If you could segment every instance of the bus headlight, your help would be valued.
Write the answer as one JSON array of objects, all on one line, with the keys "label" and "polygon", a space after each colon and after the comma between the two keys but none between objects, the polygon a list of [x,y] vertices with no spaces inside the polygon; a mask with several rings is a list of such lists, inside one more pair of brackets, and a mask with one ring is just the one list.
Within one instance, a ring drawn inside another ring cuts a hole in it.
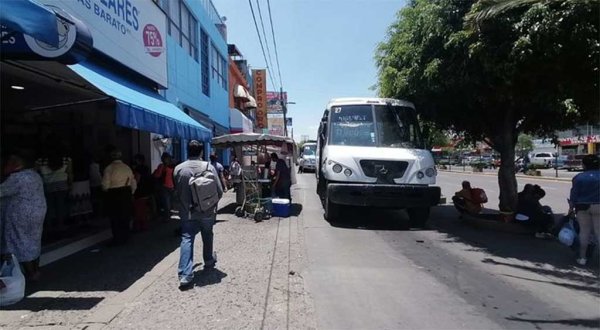
[{"label": "bus headlight", "polygon": [[418,176],[416,177],[420,180],[424,178],[425,174],[421,171],[419,171],[416,176]]},{"label": "bus headlight", "polygon": [[335,173],[341,173],[343,169],[343,167],[339,164],[335,164],[332,168]]},{"label": "bus headlight", "polygon": [[425,172],[426,176],[431,177],[432,177],[436,175],[435,170],[434,168],[427,168]]},{"label": "bus headlight", "polygon": [[352,171],[350,169],[346,169],[345,171],[344,169],[344,173],[346,176],[350,176],[352,175]]}]

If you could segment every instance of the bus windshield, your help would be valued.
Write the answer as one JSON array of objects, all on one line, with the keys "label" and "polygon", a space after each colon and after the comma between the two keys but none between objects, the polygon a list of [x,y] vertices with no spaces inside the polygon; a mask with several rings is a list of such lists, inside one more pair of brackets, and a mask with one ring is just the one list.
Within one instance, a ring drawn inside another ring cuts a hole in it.
[{"label": "bus windshield", "polygon": [[332,107],[330,114],[330,122],[331,130],[329,144],[334,145],[361,146],[375,146],[397,148],[416,148],[422,146],[418,123],[413,109],[408,107],[380,105],[349,105],[343,106]]}]

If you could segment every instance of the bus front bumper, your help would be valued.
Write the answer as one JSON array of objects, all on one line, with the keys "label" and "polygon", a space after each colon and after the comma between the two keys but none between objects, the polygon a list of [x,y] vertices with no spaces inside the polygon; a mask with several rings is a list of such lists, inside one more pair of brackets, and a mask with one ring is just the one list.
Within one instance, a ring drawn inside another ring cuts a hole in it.
[{"label": "bus front bumper", "polygon": [[327,185],[327,195],[331,201],[336,204],[400,209],[408,208],[429,207],[439,205],[441,193],[440,187],[432,186],[411,185],[367,184],[331,183]]}]

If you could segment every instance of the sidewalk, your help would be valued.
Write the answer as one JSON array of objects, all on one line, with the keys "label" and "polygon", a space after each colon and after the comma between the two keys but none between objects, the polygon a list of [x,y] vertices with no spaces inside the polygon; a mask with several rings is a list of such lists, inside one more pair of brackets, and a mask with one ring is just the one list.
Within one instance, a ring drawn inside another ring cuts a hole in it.
[{"label": "sidewalk", "polygon": [[[106,329],[225,328],[278,328],[316,328],[312,301],[305,288],[303,274],[307,265],[304,244],[304,221],[299,203],[293,207],[294,216],[285,219],[273,218],[259,223],[233,215],[235,194],[229,192],[221,202],[222,207],[215,228],[215,246],[219,259],[216,270],[203,272],[201,262],[202,243],[199,234],[195,243],[196,283],[193,289],[183,292],[178,290],[177,265],[179,254],[179,238],[172,233],[178,225],[176,221],[136,236],[129,246],[117,248],[93,247],[43,268],[45,282],[28,288],[28,296],[21,302],[0,311],[0,328],[13,329],[35,326],[47,326],[83,329]],[[301,203],[302,196],[294,196]]]}]

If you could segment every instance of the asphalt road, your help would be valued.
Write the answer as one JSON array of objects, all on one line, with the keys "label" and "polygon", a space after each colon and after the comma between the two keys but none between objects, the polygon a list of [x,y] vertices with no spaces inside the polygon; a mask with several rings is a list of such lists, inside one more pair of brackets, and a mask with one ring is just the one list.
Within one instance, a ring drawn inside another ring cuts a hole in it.
[{"label": "asphalt road", "polygon": [[[318,327],[322,329],[543,329],[600,328],[600,300],[598,262],[585,269],[574,267],[572,251],[555,241],[538,240],[530,236],[503,233],[473,228],[461,222],[451,205],[439,206],[433,209],[428,230],[410,230],[407,226],[407,215],[401,211],[384,211],[355,208],[344,208],[341,222],[329,223],[323,219],[321,204],[315,192],[314,174],[299,175],[297,189],[303,193],[303,213],[309,266],[305,281],[314,300]],[[491,201],[497,200],[497,183],[494,177],[479,175],[463,175],[452,173],[441,173],[439,179],[444,194],[451,195],[465,178],[486,190]],[[569,183],[543,181],[542,185],[547,191],[546,203],[550,204],[559,212],[567,209],[561,205],[568,194]]]}]

